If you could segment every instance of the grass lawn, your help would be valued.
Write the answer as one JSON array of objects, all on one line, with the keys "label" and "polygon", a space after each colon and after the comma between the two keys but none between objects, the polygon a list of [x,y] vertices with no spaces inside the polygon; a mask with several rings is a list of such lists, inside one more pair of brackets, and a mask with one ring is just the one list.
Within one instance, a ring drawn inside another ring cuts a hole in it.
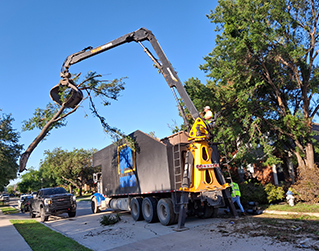
[{"label": "grass lawn", "polygon": [[0,201],[0,208],[3,207],[10,205],[9,204],[9,202],[8,201],[4,202],[5,201]]},{"label": "grass lawn", "polygon": [[91,250],[81,245],[75,241],[59,233],[54,231],[40,223],[35,220],[9,220],[14,225],[17,230],[23,237],[33,251],[42,251],[53,250],[60,251],[58,250],[69,251],[89,251]]},{"label": "grass lawn", "polygon": [[0,210],[4,213],[2,214],[6,214],[5,215],[18,213],[20,212],[19,210],[9,206],[4,206],[6,207],[0,207]]},{"label": "grass lawn", "polygon": [[91,201],[91,194],[87,194],[89,195],[77,196],[76,198],[77,203],[79,201]]},{"label": "grass lawn", "polygon": [[279,204],[273,205],[268,205],[262,208],[269,210],[285,211],[292,212],[304,212],[319,213],[319,204],[311,204],[313,205],[307,204],[299,203],[292,207],[287,204],[282,204],[284,205]]}]

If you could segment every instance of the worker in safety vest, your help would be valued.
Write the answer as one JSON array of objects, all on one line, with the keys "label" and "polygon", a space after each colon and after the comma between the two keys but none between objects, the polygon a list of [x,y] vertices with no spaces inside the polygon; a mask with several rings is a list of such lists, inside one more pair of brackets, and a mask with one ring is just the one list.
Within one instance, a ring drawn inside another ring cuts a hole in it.
[{"label": "worker in safety vest", "polygon": [[[234,182],[230,182],[232,183],[229,183],[231,190],[231,195],[233,203],[237,203],[237,204],[240,209],[243,216],[245,215],[245,212],[240,200],[241,194],[239,187],[240,186],[236,183]],[[229,212],[229,208],[228,208],[224,211],[227,213]]]}]

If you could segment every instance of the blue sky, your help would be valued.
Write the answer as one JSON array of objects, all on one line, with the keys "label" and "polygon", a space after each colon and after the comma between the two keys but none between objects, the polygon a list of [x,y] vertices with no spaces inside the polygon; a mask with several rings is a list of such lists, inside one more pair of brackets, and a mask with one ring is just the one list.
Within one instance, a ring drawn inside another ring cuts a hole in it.
[{"label": "blue sky", "polygon": [[[153,32],[182,82],[194,76],[206,83],[205,73],[199,70],[199,65],[205,63],[203,59],[213,48],[215,39],[214,26],[206,16],[216,7],[217,1],[208,0],[194,1],[169,0],[155,1],[130,0],[122,1],[85,1],[81,0],[63,1],[0,1],[1,50],[0,65],[1,76],[0,107],[3,113],[11,114],[15,121],[13,125],[21,134],[20,142],[26,148],[38,134],[38,130],[21,132],[22,122],[31,118],[36,108],[44,108],[50,102],[49,91],[60,81],[60,68],[67,56],[88,46],[97,47],[123,35],[144,27]],[[178,115],[178,110],[171,91],[162,75],[158,74],[152,62],[137,43],[128,43],[71,66],[70,72],[85,74],[92,70],[104,75],[104,80],[125,77],[126,88],[118,100],[107,107],[99,107],[99,112],[105,117],[110,125],[117,127],[128,134],[138,129],[146,133],[154,131],[157,137],[161,138],[171,135],[171,130],[168,125],[181,124],[182,120]],[[51,132],[50,136],[35,149],[29,159],[27,168],[33,167],[37,169],[45,151],[60,147],[65,150],[103,148],[112,142],[108,135],[104,133],[99,121],[90,114],[88,103],[84,102],[83,106],[74,114],[68,117],[68,123],[66,127]],[[151,49],[151,45],[145,41],[144,45]]]}]

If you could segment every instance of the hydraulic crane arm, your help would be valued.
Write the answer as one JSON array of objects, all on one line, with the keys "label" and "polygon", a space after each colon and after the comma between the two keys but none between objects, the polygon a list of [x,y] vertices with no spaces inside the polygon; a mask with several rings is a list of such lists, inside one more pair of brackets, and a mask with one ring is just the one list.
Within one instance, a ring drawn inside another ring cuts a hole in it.
[{"label": "hydraulic crane arm", "polygon": [[[209,198],[210,203],[214,204],[215,198],[215,194],[209,191],[224,191],[228,186],[223,177],[220,167],[220,161],[217,144],[211,143],[212,135],[209,131],[208,126],[202,118],[190,98],[172,66],[168,60],[152,32],[144,28],[140,28],[134,32],[129,33],[107,43],[95,48],[89,47],[82,50],[67,57],[61,68],[61,75],[62,79],[58,85],[51,89],[50,96],[57,103],[61,104],[59,93],[59,87],[65,85],[71,88],[71,98],[64,105],[67,107],[76,107],[83,97],[82,93],[70,79],[69,67],[83,60],[123,44],[133,42],[139,43],[161,72],[172,91],[176,99],[175,89],[177,90],[181,99],[195,121],[191,128],[179,102],[179,108],[185,124],[190,129],[188,141],[190,142],[187,153],[183,173],[183,183],[180,189],[182,192],[180,202],[180,207],[179,228],[184,224],[186,213],[187,196],[189,192],[196,193],[206,193],[205,196]],[[158,58],[157,60],[148,49],[143,46],[142,42],[146,40],[150,42]],[[232,211],[236,212],[231,199],[230,194],[226,194],[230,206]]]},{"label": "hydraulic crane arm", "polygon": [[[70,79],[69,68],[70,66],[90,57],[91,57],[108,50],[125,43],[129,43],[133,41],[139,43],[147,54],[153,61],[160,70],[163,75],[169,86],[173,91],[175,98],[177,98],[174,91],[174,87],[178,91],[179,95],[192,116],[195,120],[200,117],[199,113],[187,93],[173,68],[164,53],[155,37],[151,31],[144,28],[141,28],[136,31],[127,34],[107,43],[95,48],[89,47],[81,51],[68,56],[62,66],[61,71],[61,77],[65,79]],[[146,40],[149,41],[151,44],[158,57],[158,61],[147,48],[145,48],[141,42]],[[51,92],[51,98],[57,102],[58,96]],[[181,110],[185,122],[187,121],[185,115]],[[78,102],[81,102],[80,98]]]}]

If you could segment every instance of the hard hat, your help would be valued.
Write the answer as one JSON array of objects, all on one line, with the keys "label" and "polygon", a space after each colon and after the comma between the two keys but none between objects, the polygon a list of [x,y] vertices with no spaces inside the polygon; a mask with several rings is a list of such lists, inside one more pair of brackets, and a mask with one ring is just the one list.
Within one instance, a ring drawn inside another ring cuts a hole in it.
[{"label": "hard hat", "polygon": [[205,109],[203,110],[207,109],[210,110],[210,108],[211,107],[207,106],[203,108]]}]

